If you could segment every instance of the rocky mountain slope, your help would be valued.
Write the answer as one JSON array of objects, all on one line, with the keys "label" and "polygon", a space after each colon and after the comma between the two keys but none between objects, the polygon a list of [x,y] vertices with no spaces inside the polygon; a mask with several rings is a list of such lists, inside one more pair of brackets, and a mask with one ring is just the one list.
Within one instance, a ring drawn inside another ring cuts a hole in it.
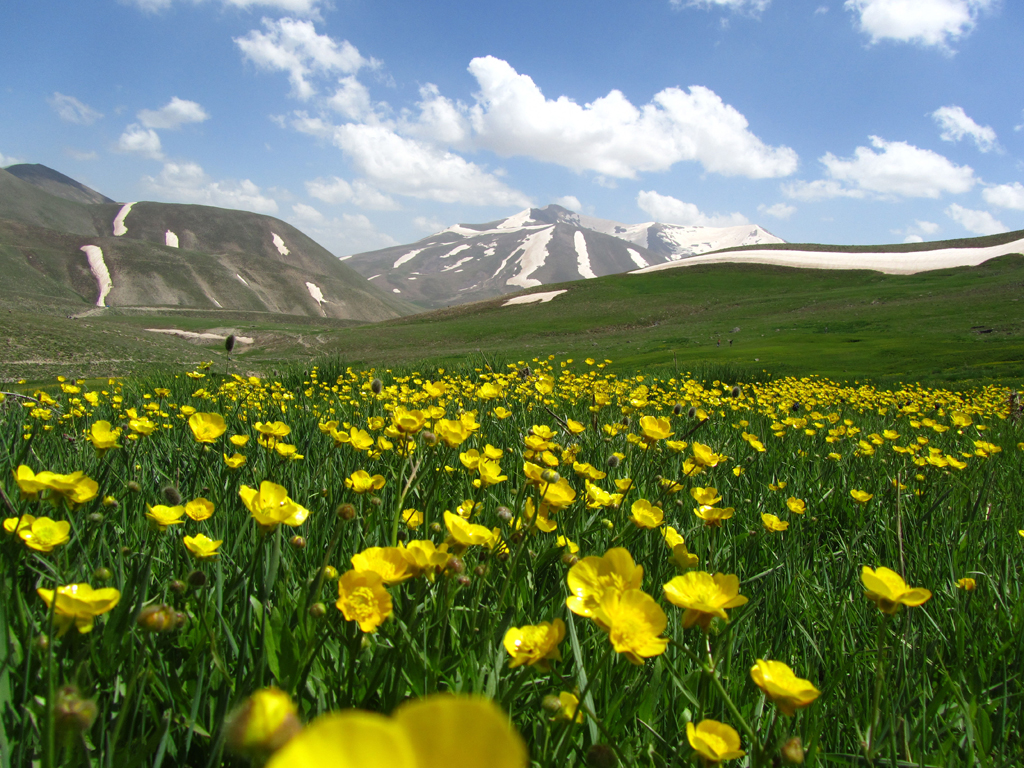
[{"label": "rocky mountain slope", "polygon": [[554,204],[543,208],[528,209],[502,220],[483,224],[458,224],[414,243],[346,257],[346,263],[382,289],[423,307],[435,308],[489,298],[544,284],[605,276],[678,260],[725,247],[784,242],[754,224],[727,228],[691,227],[653,223],[629,225],[582,215]]},{"label": "rocky mountain slope", "polygon": [[387,295],[296,228],[274,217],[207,206],[154,203],[85,203],[75,198],[93,191],[43,166],[21,166],[22,177],[0,169],[0,268],[8,278],[0,289],[0,295],[43,298],[97,307],[144,308],[165,307],[266,312],[375,322],[407,314],[414,309],[394,295]]}]

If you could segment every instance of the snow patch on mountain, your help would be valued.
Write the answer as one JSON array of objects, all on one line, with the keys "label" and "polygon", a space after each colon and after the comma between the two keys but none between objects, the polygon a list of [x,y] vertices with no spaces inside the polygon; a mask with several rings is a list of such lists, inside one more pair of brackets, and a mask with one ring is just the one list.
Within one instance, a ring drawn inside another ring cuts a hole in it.
[{"label": "snow patch on mountain", "polygon": [[446,259],[456,255],[472,247],[470,244],[463,244],[455,248],[447,253],[441,255],[439,258]]},{"label": "snow patch on mountain", "polygon": [[541,281],[531,278],[530,275],[545,264],[548,254],[548,246],[554,231],[554,225],[551,225],[525,238],[522,247],[522,255],[519,261],[520,269],[519,273],[506,281],[506,285],[514,285],[525,288],[541,285]]},{"label": "snow patch on mountain", "polygon": [[99,295],[96,302],[96,306],[105,307],[105,299],[112,288],[112,280],[100,247],[93,245],[85,245],[80,248],[86,255],[90,269],[97,282],[99,290]]},{"label": "snow patch on mountain", "polygon": [[247,287],[250,287],[246,280],[236,273],[236,278],[240,281]]},{"label": "snow patch on mountain", "polygon": [[424,250],[423,248],[410,251],[399,258],[394,263],[393,268],[397,269],[409,261]]},{"label": "snow patch on mountain", "polygon": [[[168,329],[146,328],[147,332],[159,333],[179,336],[183,338],[191,340],[214,341],[223,341],[227,339],[227,336],[206,332],[195,332],[176,329]],[[235,335],[235,341],[239,343],[248,344],[254,343],[255,339],[251,337]]]},{"label": "snow patch on mountain", "polygon": [[127,233],[127,228],[124,222],[135,202],[134,202],[123,205],[113,222],[113,236],[121,236]]},{"label": "snow patch on mountain", "polygon": [[168,247],[179,248],[179,241],[178,237],[175,233],[168,229],[165,233],[165,245]]},{"label": "snow patch on mountain", "polygon": [[278,234],[271,232],[273,243],[280,255],[286,256],[289,255],[290,251],[285,244],[282,238]]},{"label": "snow patch on mountain", "polygon": [[456,269],[469,261],[473,260],[474,256],[468,256],[454,263],[443,268],[442,272],[457,270]]},{"label": "snow patch on mountain", "polygon": [[566,293],[568,289],[556,290],[556,291],[536,293],[523,296],[519,296],[509,299],[502,304],[502,308],[512,305],[518,305],[536,303],[545,303],[550,301],[559,295]]},{"label": "snow patch on mountain", "polygon": [[597,276],[591,268],[590,259],[584,234],[581,230],[577,230],[574,234],[574,244],[577,256],[577,267],[580,275],[586,279],[596,278]]},{"label": "snow patch on mountain", "polygon": [[632,261],[641,269],[649,266],[648,262],[636,251],[632,249],[626,249]]}]

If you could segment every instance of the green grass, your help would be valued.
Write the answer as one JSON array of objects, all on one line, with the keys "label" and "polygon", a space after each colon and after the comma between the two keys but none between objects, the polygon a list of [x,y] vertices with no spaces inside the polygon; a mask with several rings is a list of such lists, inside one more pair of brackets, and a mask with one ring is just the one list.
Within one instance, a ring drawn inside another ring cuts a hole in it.
[{"label": "green grass", "polygon": [[[338,360],[249,387],[208,371],[203,379],[168,374],[107,385],[93,408],[80,392],[60,392],[47,422],[10,398],[0,406],[0,487],[7,517],[27,512],[70,521],[72,539],[49,555],[33,552],[9,535],[0,544],[0,765],[242,765],[223,751],[222,727],[228,712],[258,688],[275,684],[290,694],[303,720],[351,706],[388,713],[404,700],[443,691],[483,694],[506,708],[537,766],[584,766],[596,744],[616,755],[610,764],[656,768],[696,764],[685,736],[686,723],[712,718],[737,728],[752,765],[771,766],[784,740],[800,737],[810,765],[1016,766],[1024,760],[1024,581],[1019,499],[1024,492],[1020,422],[1006,418],[1006,390],[884,392],[793,380],[746,384],[737,400],[725,394],[733,383],[660,381],[640,367],[594,381],[586,364],[532,363],[531,379],[504,378],[504,397],[485,403],[475,393],[492,374],[466,365],[447,371],[355,371]],[[568,557],[551,533],[515,533],[527,499],[538,494],[523,478],[524,436],[535,423],[554,428],[556,443],[609,474],[598,486],[629,477],[635,486],[620,508],[586,509],[584,483],[565,462],[557,468],[577,492],[576,502],[554,516],[560,532],[579,545],[581,558],[624,546],[644,569],[642,587],[666,612],[668,648],[638,667],[613,651],[607,634],[590,620],[566,611]],[[334,607],[338,587],[316,582],[324,562],[345,573],[357,551],[392,543],[395,515],[409,506],[424,512],[425,523],[401,537],[443,542],[442,514],[468,498],[481,505],[473,520],[502,534],[507,554],[471,546],[449,573],[392,585],[393,615],[374,634],[363,634]],[[682,627],[682,610],[665,601],[661,586],[677,575],[660,532],[633,526],[629,507],[638,497],[658,502],[706,571],[736,574],[747,602],[703,632]],[[389,449],[375,457],[336,444],[318,425],[329,418],[364,428],[399,405],[440,407],[448,418],[476,409],[482,427],[457,450],[419,440],[411,461]],[[81,581],[117,588],[122,599],[89,633],[57,636],[36,589]],[[21,498],[11,470],[21,464],[62,473],[82,470],[99,484],[97,496],[73,511]],[[552,671],[510,667],[501,641],[507,629],[557,619],[572,625]],[[818,700],[792,718],[782,716],[752,683],[748,671],[757,658],[784,661],[822,692]],[[238,497],[239,487],[277,481],[311,514],[304,524],[262,535]],[[660,440],[644,451],[628,438],[644,413],[669,418],[675,439],[703,442],[731,459],[688,477],[680,455]],[[860,579],[864,565],[902,570],[909,584],[931,590],[931,600],[886,619],[866,597]],[[185,502],[202,495],[217,506],[213,518],[157,532],[146,525],[147,506],[168,503],[171,486]],[[507,482],[475,489],[458,453],[487,444],[500,447]],[[81,731],[61,729],[52,704],[65,683],[98,707],[96,721]],[[736,514],[719,529],[704,527],[694,513],[689,488],[713,485]],[[256,443],[255,421],[283,420],[305,459],[286,462]],[[229,430],[209,448],[196,444],[179,408],[223,413]],[[544,698],[579,688],[591,717],[580,727],[552,719]],[[142,606],[164,604],[185,617],[181,629],[149,634],[135,622]],[[891,446],[921,443],[966,461],[963,470],[916,464]],[[99,458],[84,434],[100,418],[122,427],[121,446]],[[156,433],[129,441],[126,409],[159,403]],[[191,561],[180,539],[201,531],[224,542],[215,562]],[[347,491],[343,479],[359,468],[384,475],[385,486],[370,497]],[[245,468],[231,473],[220,458],[230,434],[250,435]],[[426,376],[449,385],[441,400],[418,398]],[[763,531],[761,513],[774,513],[791,524],[784,534]],[[972,425],[938,432],[929,424],[948,425],[960,409],[972,414]],[[343,502],[357,506],[356,520],[340,521],[333,512]],[[977,440],[1003,447],[988,458],[974,455]],[[551,373],[556,389],[542,399],[534,385]],[[789,495],[806,500],[806,515],[787,513]],[[703,424],[685,415],[691,402],[711,415]],[[588,427],[577,437],[563,431],[566,416]],[[768,450],[759,454],[741,433],[758,435]],[[851,500],[854,488],[875,495],[865,506]],[[978,581],[970,594],[955,586],[966,575]],[[513,413],[503,421],[490,414],[499,402]],[[875,447],[869,435],[897,431]],[[383,380],[380,397],[369,386],[377,375]],[[611,402],[589,410],[602,391]],[[662,478],[683,486],[672,494]]]}]

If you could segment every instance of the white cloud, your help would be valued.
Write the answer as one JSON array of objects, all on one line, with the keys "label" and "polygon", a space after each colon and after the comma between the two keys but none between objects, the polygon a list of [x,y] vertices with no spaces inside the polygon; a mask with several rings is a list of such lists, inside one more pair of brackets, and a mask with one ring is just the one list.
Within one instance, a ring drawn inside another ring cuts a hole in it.
[{"label": "white cloud", "polygon": [[952,204],[944,211],[947,215],[970,232],[980,235],[994,234],[1008,231],[1007,227],[986,211],[973,210],[965,208],[957,204]]},{"label": "white cloud", "polygon": [[354,77],[350,75],[339,80],[339,84],[334,95],[327,100],[328,106],[345,117],[352,120],[363,120],[371,114],[372,106],[368,89]]},{"label": "white cloud", "polygon": [[198,164],[190,162],[179,163],[167,162],[157,177],[143,177],[143,182],[154,192],[171,202],[201,204],[227,208],[247,210],[259,213],[276,214],[279,209],[275,200],[262,194],[260,188],[250,180],[234,181],[213,181]]},{"label": "white cloud", "polygon": [[918,235],[909,235],[905,237],[903,243],[920,243],[924,242],[923,236]]},{"label": "white cloud", "polygon": [[971,137],[981,152],[988,152],[997,147],[997,137],[994,129],[989,126],[980,126],[966,114],[962,107],[952,105],[939,108],[931,114],[941,130],[940,137],[943,141],[958,142],[966,136]]},{"label": "white cloud", "polygon": [[890,142],[872,135],[869,140],[874,148],[856,147],[853,158],[839,158],[829,152],[820,159],[832,179],[850,185],[850,189],[890,196],[939,198],[943,192],[958,194],[969,191],[977,181],[970,166],[957,166],[940,154],[902,142]]},{"label": "white cloud", "polygon": [[433,233],[438,232],[446,228],[445,224],[435,217],[418,216],[413,219],[413,225],[417,230]]},{"label": "white cloud", "polygon": [[528,206],[531,202],[524,194],[507,186],[494,175],[458,155],[438,149],[423,142],[402,136],[384,125],[346,124],[335,128],[334,141],[369,181],[386,192],[448,203],[457,202],[480,205],[503,205]]},{"label": "white cloud", "polygon": [[862,190],[845,188],[837,180],[822,180],[808,181],[799,180],[781,185],[781,189],[784,195],[791,198],[808,202],[812,202],[839,197],[862,198],[866,195]]},{"label": "white cloud", "polygon": [[721,8],[741,12],[746,12],[757,14],[766,9],[772,0],[670,0],[670,4],[675,7],[695,7],[710,10],[714,8]]},{"label": "white cloud", "polygon": [[579,200],[576,196],[569,195],[557,198],[553,202],[556,204],[573,211],[577,212],[581,210],[582,206]]},{"label": "white cloud", "polygon": [[893,234],[900,235],[905,235],[904,242],[924,242],[924,236],[933,236],[940,228],[938,224],[932,222],[920,220],[915,220],[913,224],[902,230],[892,230]]},{"label": "white cloud", "polygon": [[445,146],[459,146],[465,144],[471,133],[470,125],[466,115],[466,107],[441,95],[436,85],[429,83],[420,88],[419,114],[416,120],[403,119],[400,129],[402,133],[427,140]]},{"label": "white cloud", "polygon": [[337,256],[341,256],[393,246],[399,244],[394,238],[378,231],[371,221],[363,214],[343,214],[342,217],[322,220],[318,223],[297,216],[293,217],[297,224],[301,225],[304,232]]},{"label": "white cloud", "polygon": [[828,6],[818,6],[814,11],[813,15],[820,15],[827,14],[830,10]]},{"label": "white cloud", "polygon": [[[319,18],[322,0],[220,0],[223,6],[247,10],[257,7],[263,7],[277,10],[299,16],[311,18]],[[142,11],[153,13],[165,10],[173,4],[174,0],[121,0],[121,2],[138,7]]]},{"label": "white cloud", "polygon": [[982,195],[984,199],[989,205],[1016,210],[1024,210],[1024,186],[1018,181],[1011,184],[1006,184],[989,187],[983,190]]},{"label": "white cloud", "polygon": [[326,76],[338,74],[347,75],[353,74],[366,66],[376,66],[377,62],[364,58],[355,47],[347,41],[337,42],[327,35],[316,34],[313,22],[286,18],[275,20],[264,18],[263,24],[267,31],[252,30],[247,35],[234,39],[244,56],[261,69],[287,72],[292,86],[292,95],[303,100],[311,98],[317,91],[309,79],[315,74]]},{"label": "white cloud", "polygon": [[2,153],[0,153],[0,169],[8,166],[22,163],[24,161],[18,158],[10,156],[6,156]]},{"label": "white cloud", "polygon": [[330,179],[318,178],[305,183],[307,192],[310,196],[328,203],[335,204],[352,203],[363,208],[377,210],[396,210],[400,208],[397,202],[391,197],[383,193],[359,178],[351,183],[336,176]]},{"label": "white cloud", "polygon": [[[80,150],[69,147],[65,149],[66,154],[78,161],[90,161],[98,158],[98,153],[94,150]],[[0,165],[2,165],[2,159],[0,159]]]},{"label": "white cloud", "polygon": [[144,127],[152,129],[176,129],[185,124],[203,122],[209,118],[208,113],[196,102],[173,97],[166,105],[157,110],[141,110],[137,115],[140,122]]},{"label": "white cloud", "polygon": [[797,211],[796,207],[779,202],[771,206],[759,205],[758,211],[770,216],[780,219],[788,219],[791,215]]},{"label": "white cloud", "polygon": [[638,206],[656,221],[663,223],[693,226],[728,227],[750,223],[741,213],[733,213],[724,215],[714,214],[710,216],[701,212],[696,205],[651,191],[639,191],[636,201]]},{"label": "white cloud", "polygon": [[120,137],[116,146],[117,151],[127,153],[137,153],[149,158],[158,160],[163,159],[161,141],[156,131],[150,128],[144,128],[135,122],[128,126]]},{"label": "white cloud", "polygon": [[315,208],[303,203],[295,203],[292,207],[292,219],[303,223],[312,224],[321,224],[325,219],[324,215]]},{"label": "white cloud", "polygon": [[996,0],[846,0],[845,8],[858,14],[860,30],[871,36],[872,43],[887,39],[903,42],[913,42],[928,46],[933,46],[948,51],[950,42],[969,33],[973,28],[979,13],[993,6]]},{"label": "white cloud", "polygon": [[555,100],[548,100],[529,76],[519,74],[505,61],[489,56],[472,59],[469,68],[481,87],[470,113],[476,145],[505,156],[522,155],[581,171],[588,170],[611,177],[636,178],[638,171],[662,171],[681,161],[698,161],[709,171],[725,175],[740,175],[755,178],[786,176],[796,170],[798,159],[795,151],[787,147],[770,147],[749,131],[746,118],[707,87],[668,88],[657,93],[651,103],[635,108],[618,89],[582,107],[564,95]]},{"label": "white cloud", "polygon": [[101,113],[74,97],[55,92],[47,101],[55,111],[60,119],[66,122],[82,125],[90,125],[103,117]]}]

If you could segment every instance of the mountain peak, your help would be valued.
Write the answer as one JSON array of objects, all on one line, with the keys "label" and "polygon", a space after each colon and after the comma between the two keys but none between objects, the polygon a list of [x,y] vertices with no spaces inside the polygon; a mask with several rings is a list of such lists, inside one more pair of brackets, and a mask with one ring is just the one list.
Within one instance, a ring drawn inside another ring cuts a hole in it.
[{"label": "mountain peak", "polygon": [[111,203],[115,201],[79,182],[53,169],[41,164],[16,164],[3,169],[16,177],[41,189],[49,194],[79,203],[90,204]]}]

